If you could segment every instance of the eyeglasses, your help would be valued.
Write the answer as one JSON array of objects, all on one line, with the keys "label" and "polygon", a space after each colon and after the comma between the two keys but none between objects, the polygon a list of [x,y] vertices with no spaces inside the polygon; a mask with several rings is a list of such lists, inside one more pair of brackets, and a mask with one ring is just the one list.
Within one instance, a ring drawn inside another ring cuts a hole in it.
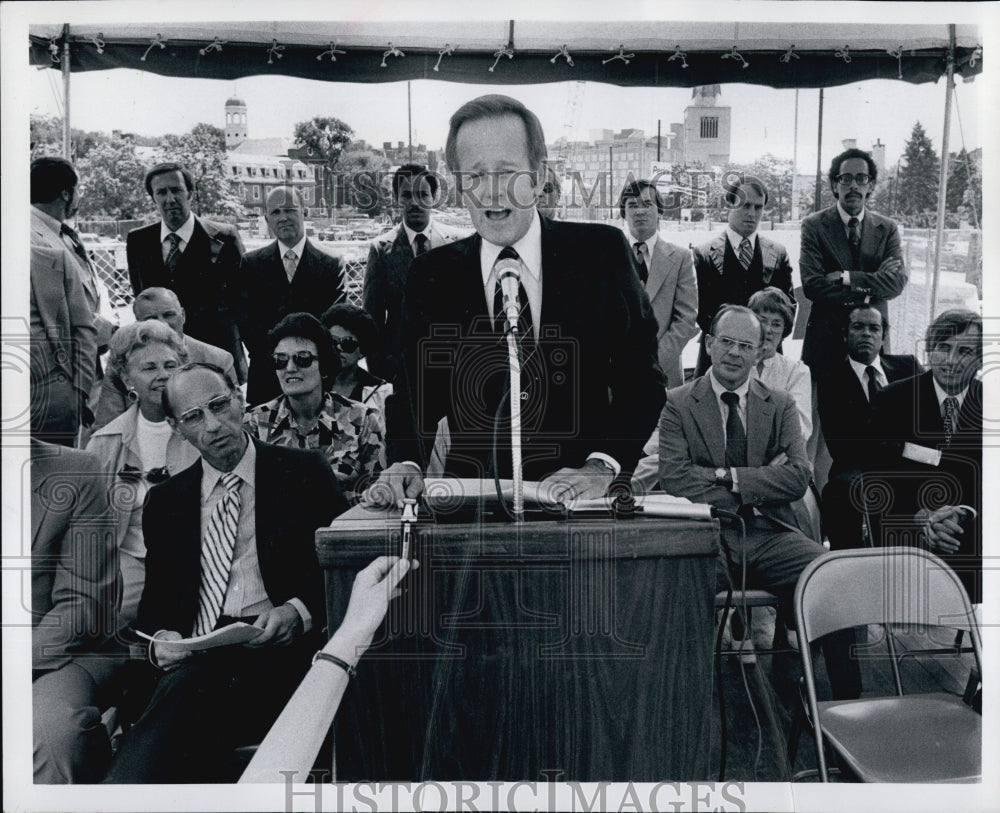
[{"label": "eyeglasses", "polygon": [[728,352],[736,348],[740,354],[747,355],[753,353],[758,349],[759,345],[747,342],[740,341],[724,336],[716,336],[715,341],[724,351]]},{"label": "eyeglasses", "polygon": [[332,342],[335,348],[344,352],[349,353],[355,352],[359,347],[359,343],[357,339],[350,337],[345,337],[343,338],[332,338]]},{"label": "eyeglasses", "polygon": [[871,179],[870,175],[863,173],[853,174],[845,173],[836,177],[837,182],[842,186],[846,187],[850,186],[853,182],[860,186],[864,186],[868,184]]},{"label": "eyeglasses", "polygon": [[200,425],[204,421],[206,408],[214,415],[219,415],[224,414],[230,405],[234,394],[230,392],[224,395],[220,395],[213,398],[202,406],[195,407],[186,411],[176,418],[176,422],[182,426],[190,428]]},{"label": "eyeglasses", "polygon": [[318,360],[318,356],[308,351],[300,351],[290,355],[285,353],[274,353],[272,356],[274,367],[277,371],[285,370],[290,360],[294,362],[295,366],[300,369],[306,369],[312,366],[313,361]]}]

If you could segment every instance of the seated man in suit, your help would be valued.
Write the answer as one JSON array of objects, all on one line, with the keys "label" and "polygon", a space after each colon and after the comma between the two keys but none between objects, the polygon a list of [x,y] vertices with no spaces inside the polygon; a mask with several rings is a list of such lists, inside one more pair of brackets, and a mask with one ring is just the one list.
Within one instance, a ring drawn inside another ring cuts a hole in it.
[{"label": "seated man in suit", "polygon": [[802,220],[800,262],[803,291],[812,302],[802,349],[802,359],[811,369],[815,380],[822,377],[830,367],[840,362],[845,352],[841,323],[844,307],[857,304],[872,304],[884,315],[888,315],[888,300],[900,295],[907,283],[898,228],[892,220],[866,209],[866,202],[874,190],[877,177],[877,165],[867,152],[852,147],[833,158],[828,176],[832,191],[837,203]]},{"label": "seated man in suit", "polygon": [[[445,462],[445,474],[475,478],[512,477],[506,339],[512,319],[505,319],[500,272],[520,280],[515,291],[507,294],[510,318],[515,314],[523,362],[521,402],[525,479],[540,480],[555,498],[601,497],[618,474],[632,471],[664,401],[665,379],[657,361],[656,322],[623,234],[613,227],[551,220],[537,215],[536,196],[543,179],[546,146],[538,117],[513,98],[492,94],[468,102],[452,116],[446,148],[448,163],[458,176],[476,234],[415,258],[404,298],[404,371],[387,403],[387,457],[390,464],[367,494],[372,503],[383,505],[420,494],[439,420],[447,416],[452,441]],[[495,440],[494,426],[498,419],[502,427]]]},{"label": "seated man in suit", "polygon": [[278,187],[268,193],[264,217],[277,240],[245,255],[240,266],[238,288],[238,317],[240,334],[251,358],[247,386],[247,401],[252,406],[267,402],[282,394],[270,354],[268,332],[289,313],[305,312],[319,318],[326,310],[344,298],[344,276],[341,259],[318,248],[306,237],[304,225],[304,204],[298,191],[290,187]]},{"label": "seated man in suit", "polygon": [[752,294],[768,286],[777,287],[794,302],[792,287],[792,269],[784,246],[758,233],[758,227],[769,198],[767,187],[757,178],[746,176],[727,181],[724,200],[729,210],[727,230],[693,250],[698,292],[698,324],[703,333],[696,374],[703,375],[710,364],[704,339],[717,312],[725,304],[747,305]]},{"label": "seated man in suit", "polygon": [[372,242],[369,252],[363,290],[363,306],[375,320],[381,339],[380,346],[367,356],[370,371],[390,382],[394,381],[400,363],[402,351],[402,314],[403,296],[415,257],[461,237],[458,231],[435,221],[431,214],[438,201],[438,176],[419,164],[405,164],[394,173],[392,184],[394,205],[400,210],[401,222],[394,228]]},{"label": "seated man in suit", "polygon": [[[224,781],[223,763],[236,745],[257,741],[266,732],[308,668],[311,656],[323,641],[325,610],[323,582],[314,547],[314,532],[348,507],[329,465],[319,453],[252,442],[242,427],[244,404],[236,383],[210,364],[187,364],[173,375],[163,393],[164,408],[172,427],[201,452],[201,458],[189,468],[150,490],[143,516],[143,532],[147,550],[146,581],[134,628],[156,638],[149,646],[150,663],[163,672],[142,715],[124,736],[106,778],[108,782]],[[241,620],[260,628],[259,634],[244,645],[231,645],[196,654],[170,647],[169,642],[203,634]]]},{"label": "seated man in suit", "polygon": [[925,348],[931,371],[889,385],[877,394],[870,435],[877,441],[866,480],[887,480],[894,502],[881,516],[875,544],[891,545],[908,543],[924,545],[947,562],[957,572],[973,603],[982,602],[983,464],[983,384],[976,376],[982,366],[982,317],[970,311],[957,309],[941,313],[926,330]]},{"label": "seated man in suit", "polygon": [[32,436],[65,446],[74,446],[81,425],[88,426],[94,421],[88,402],[98,368],[97,331],[76,266],[67,247],[31,245],[29,271],[30,279],[30,425]]},{"label": "seated man in suit", "polygon": [[[134,298],[132,308],[136,321],[156,320],[165,323],[177,333],[186,351],[188,362],[206,362],[221,367],[228,376],[235,378],[235,370],[233,356],[228,352],[189,336],[184,336],[185,312],[175,294],[167,288],[151,287],[145,289]],[[130,405],[127,389],[117,372],[109,370],[103,380],[101,395],[98,402],[93,430],[96,431],[124,412]]]},{"label": "seated man in suit", "polygon": [[881,353],[889,329],[888,318],[870,304],[851,308],[845,313],[844,332],[847,355],[817,382],[818,408],[823,432],[832,460],[828,481],[823,491],[822,511],[825,529],[832,549],[856,548],[864,545],[862,529],[863,516],[860,509],[863,485],[861,470],[872,441],[869,431],[869,423],[877,394],[888,384],[916,375],[923,370],[913,355],[890,355]]},{"label": "seated man in suit", "polygon": [[128,269],[134,295],[151,286],[170,288],[175,293],[187,315],[186,328],[188,335],[227,351],[233,356],[239,382],[246,381],[246,361],[236,324],[235,301],[235,285],[243,248],[237,229],[231,225],[209,221],[196,216],[191,212],[191,198],[195,190],[194,178],[180,163],[168,162],[153,166],[145,175],[145,188],[161,217],[162,221],[130,231],[126,238]]},{"label": "seated man in suit", "polygon": [[620,216],[626,221],[630,241],[635,252],[640,279],[649,298],[658,324],[658,360],[666,376],[668,389],[684,383],[681,354],[688,341],[698,332],[696,320],[698,295],[690,252],[659,238],[659,219],[664,207],[658,191],[649,180],[632,181],[622,189],[619,200]]},{"label": "seated man in suit", "polygon": [[121,662],[106,651],[116,629],[119,582],[114,518],[109,511],[108,485],[97,457],[87,453],[31,440],[32,670],[32,706],[34,741],[34,782],[44,784],[99,782],[111,759],[111,744],[100,713],[113,702],[113,678]]},{"label": "seated man in suit", "polygon": [[[776,593],[789,607],[799,575],[808,563],[825,552],[822,546],[807,537],[797,528],[791,502],[801,498],[807,489],[810,470],[796,408],[789,394],[770,390],[749,375],[760,355],[765,332],[756,314],[742,306],[726,306],[715,316],[705,343],[712,363],[708,374],[670,392],[659,422],[661,486],[665,492],[740,514],[747,530],[744,538],[727,526],[723,531],[724,550],[720,551],[717,583],[720,591],[731,581],[736,588],[761,588]],[[860,673],[848,656],[851,632],[826,636],[822,643],[835,699],[857,697],[860,692]],[[739,583],[745,562],[746,585]]]}]

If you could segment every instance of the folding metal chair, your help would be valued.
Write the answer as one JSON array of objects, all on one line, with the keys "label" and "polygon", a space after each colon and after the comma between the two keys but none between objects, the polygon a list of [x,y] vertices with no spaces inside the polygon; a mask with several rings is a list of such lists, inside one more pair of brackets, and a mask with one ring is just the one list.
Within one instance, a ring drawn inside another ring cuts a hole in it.
[{"label": "folding metal chair", "polygon": [[977,673],[982,674],[980,633],[968,596],[954,572],[936,556],[918,548],[895,547],[878,549],[837,551],[816,559],[801,573],[793,602],[799,629],[804,679],[810,721],[814,731],[819,777],[827,783],[826,746],[863,782],[975,782],[981,780],[982,718],[961,697],[944,692],[902,695],[858,700],[818,702],[809,643],[835,630],[869,624],[925,624],[964,630],[971,641]]}]

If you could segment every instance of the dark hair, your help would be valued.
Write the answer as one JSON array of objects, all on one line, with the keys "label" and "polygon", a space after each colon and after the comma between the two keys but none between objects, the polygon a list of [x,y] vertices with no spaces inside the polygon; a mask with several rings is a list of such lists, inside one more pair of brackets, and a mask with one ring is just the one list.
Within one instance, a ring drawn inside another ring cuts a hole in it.
[{"label": "dark hair", "polygon": [[982,317],[974,312],[966,309],[950,309],[942,313],[928,326],[925,336],[925,346],[928,351],[932,350],[940,343],[965,332],[971,328],[977,328],[981,338],[983,329]]},{"label": "dark hair", "polygon": [[63,191],[73,191],[78,183],[78,175],[72,164],[64,158],[53,156],[43,156],[32,160],[30,167],[30,203],[50,203],[60,196]]},{"label": "dark hair", "polygon": [[853,314],[858,311],[874,311],[880,315],[883,335],[887,334],[889,330],[889,324],[888,317],[872,304],[858,304],[845,307],[844,312],[843,327],[845,334],[850,325]]},{"label": "dark hair", "polygon": [[837,183],[836,179],[840,172],[840,166],[843,161],[853,159],[860,159],[865,160],[867,165],[871,184],[877,180],[878,169],[876,164],[870,153],[857,148],[850,148],[833,157],[828,173],[828,178],[832,189],[836,189]]},{"label": "dark hair", "polygon": [[203,369],[214,373],[224,381],[230,393],[238,391],[236,383],[222,368],[209,362],[190,362],[178,368],[165,385],[161,395],[161,402],[165,415],[171,419],[175,418],[168,396],[171,381],[181,373],[198,369]]},{"label": "dark hair", "polygon": [[724,304],[716,314],[711,323],[708,333],[714,337],[716,333],[717,326],[724,314],[731,313],[741,313],[751,315],[760,327],[760,343],[763,344],[765,337],[765,329],[763,324],[755,312],[748,307],[731,304]]},{"label": "dark hair", "polygon": [[795,312],[792,302],[784,292],[775,286],[768,286],[752,294],[748,302],[748,307],[756,313],[758,310],[764,312],[777,312],[782,318],[785,325],[782,338],[786,338],[791,332],[794,324]]},{"label": "dark hair", "polygon": [[543,129],[538,117],[519,101],[509,96],[497,94],[489,94],[473,99],[462,106],[451,116],[445,150],[447,163],[452,172],[457,172],[461,169],[458,165],[457,154],[457,136],[460,129],[466,123],[483,119],[515,116],[521,120],[525,129],[529,162],[532,170],[537,173],[542,170],[547,157],[547,152]]},{"label": "dark hair", "polygon": [[746,176],[740,175],[733,179],[727,178],[724,185],[724,200],[729,207],[739,207],[745,203],[745,193],[739,192],[744,185],[753,189],[763,197],[763,205],[767,204],[769,196],[767,186],[759,179],[753,176]]},{"label": "dark hair", "polygon": [[650,180],[633,180],[626,184],[622,189],[619,198],[619,210],[621,218],[625,219],[625,208],[626,200],[630,198],[640,198],[644,189],[652,189],[655,202],[658,214],[662,215],[664,212],[664,205],[661,197],[655,185]]},{"label": "dark hair", "polygon": [[335,351],[329,334],[318,318],[306,312],[294,312],[283,317],[267,334],[268,346],[268,355],[272,354],[280,341],[285,338],[294,337],[311,341],[317,346],[318,363],[324,393],[332,383],[333,379],[340,370],[339,356]]},{"label": "dark hair", "polygon": [[181,173],[185,183],[186,188],[188,192],[193,192],[195,188],[194,178],[191,174],[182,164],[175,162],[166,162],[155,165],[145,174],[144,185],[147,192],[152,198],[152,179],[159,175],[175,172]]},{"label": "dark hair", "polygon": [[397,169],[392,178],[392,190],[394,200],[398,198],[399,188],[404,179],[409,179],[413,183],[416,179],[421,178],[426,180],[430,191],[435,198],[437,196],[438,186],[438,179],[437,174],[428,170],[425,166],[413,163],[409,163],[401,166]]},{"label": "dark hair", "polygon": [[361,354],[366,355],[373,350],[378,340],[378,329],[374,319],[367,311],[360,307],[346,303],[339,303],[332,306],[322,314],[321,321],[324,327],[328,330],[335,325],[339,325],[347,329],[357,337]]}]

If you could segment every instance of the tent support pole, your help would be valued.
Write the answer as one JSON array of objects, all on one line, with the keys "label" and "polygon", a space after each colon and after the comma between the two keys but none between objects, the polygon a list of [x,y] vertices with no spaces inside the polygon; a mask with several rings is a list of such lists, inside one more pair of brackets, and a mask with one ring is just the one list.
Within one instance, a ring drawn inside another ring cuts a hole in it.
[{"label": "tent support pole", "polygon": [[947,58],[944,128],[942,139],[942,151],[938,198],[935,249],[933,275],[930,290],[928,321],[933,320],[935,316],[937,295],[938,290],[945,214],[949,160],[949,142],[955,57],[956,28],[954,24],[949,24],[949,46]]},{"label": "tent support pole", "polygon": [[63,82],[63,120],[62,124],[63,136],[63,156],[68,160],[72,160],[71,149],[70,98],[70,48],[69,39],[70,27],[68,23],[63,25],[63,45],[61,59],[61,70]]},{"label": "tent support pole", "polygon": [[821,209],[822,191],[822,143],[824,88],[820,88],[819,93],[818,123],[817,150],[816,179],[814,187],[814,211],[818,213]]}]

